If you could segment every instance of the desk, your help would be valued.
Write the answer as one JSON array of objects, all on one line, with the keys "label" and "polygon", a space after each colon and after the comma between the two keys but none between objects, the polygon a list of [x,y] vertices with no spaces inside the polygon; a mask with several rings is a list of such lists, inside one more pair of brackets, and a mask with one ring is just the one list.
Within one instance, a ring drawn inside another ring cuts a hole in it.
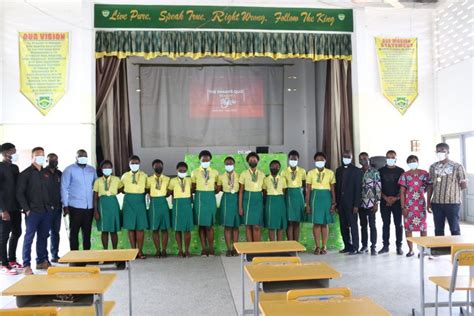
[{"label": "desk", "polygon": [[[436,248],[445,251],[440,251],[440,253],[449,254],[451,250],[451,246],[461,244],[474,243],[473,237],[469,238],[465,236],[426,236],[424,237],[408,237],[407,240],[417,244],[420,251],[419,268],[420,266],[420,309],[421,315],[425,316],[425,308],[429,307],[433,307],[436,305],[433,303],[425,303],[424,264],[424,260],[425,254],[430,255],[432,250]],[[447,306],[447,304],[439,303],[438,306]],[[415,310],[413,307],[412,313],[414,316]],[[473,274],[473,270],[471,267],[471,275]],[[453,303],[453,306],[458,306],[457,304]]]},{"label": "desk", "polygon": [[276,254],[286,252],[302,252],[306,250],[303,245],[296,241],[270,241],[268,242],[240,242],[234,243],[234,247],[237,252],[240,256],[241,262],[241,279],[242,301],[242,315],[246,314],[245,305],[245,288],[244,265],[245,254],[262,254],[263,256],[266,254]]},{"label": "desk", "polygon": [[[46,307],[30,307],[7,309],[0,309],[0,316],[89,316],[95,314],[94,308],[90,306],[66,307],[60,307],[48,306]],[[115,301],[104,301],[104,315],[108,316],[115,305]]]},{"label": "desk", "polygon": [[52,275],[30,275],[25,277],[6,289],[2,293],[3,296],[28,296],[43,295],[90,294],[94,295],[94,303],[97,316],[104,316],[104,304],[103,295],[116,278],[116,274],[97,274],[75,275],[56,274]]},{"label": "desk", "polygon": [[245,267],[245,269],[251,281],[255,283],[254,316],[258,315],[259,298],[260,284],[264,282],[296,281],[309,280],[327,280],[341,277],[341,273],[335,270],[325,262],[313,262],[315,263],[283,265],[249,265]]},{"label": "desk", "polygon": [[302,315],[321,316],[333,315],[356,316],[387,316],[391,315],[390,313],[367,297],[352,297],[350,298],[335,298],[327,300],[318,300],[300,301],[296,300],[288,301],[262,301],[260,304],[260,308],[264,316]]},{"label": "desk", "polygon": [[131,268],[131,261],[135,260],[138,253],[138,249],[117,249],[113,250],[80,250],[70,251],[59,260],[60,263],[81,263],[104,262],[126,262],[128,270],[129,292],[129,315],[132,315],[132,291]]}]

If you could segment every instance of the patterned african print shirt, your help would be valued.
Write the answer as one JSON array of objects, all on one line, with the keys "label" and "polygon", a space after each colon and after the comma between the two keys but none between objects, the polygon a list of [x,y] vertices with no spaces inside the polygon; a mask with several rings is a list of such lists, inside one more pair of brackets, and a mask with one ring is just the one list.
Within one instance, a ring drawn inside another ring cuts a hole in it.
[{"label": "patterned african print shirt", "polygon": [[461,183],[468,181],[464,167],[460,164],[450,160],[446,163],[439,162],[432,164],[429,171],[430,177],[430,182],[433,186],[432,203],[439,204],[461,204]]},{"label": "patterned african print shirt", "polygon": [[367,208],[372,208],[375,204],[379,202],[381,198],[381,184],[380,173],[374,168],[370,167],[367,171],[362,170],[364,173],[362,180],[361,205],[359,207],[369,209]]}]

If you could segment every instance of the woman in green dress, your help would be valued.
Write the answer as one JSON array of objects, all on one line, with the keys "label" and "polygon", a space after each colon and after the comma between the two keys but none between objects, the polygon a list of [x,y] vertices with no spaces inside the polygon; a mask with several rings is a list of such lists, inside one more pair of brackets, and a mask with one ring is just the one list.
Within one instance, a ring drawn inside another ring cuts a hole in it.
[{"label": "woman in green dress", "polygon": [[265,225],[268,229],[269,238],[272,242],[276,240],[281,241],[283,238],[283,233],[287,228],[288,223],[286,205],[285,203],[284,192],[287,186],[285,178],[279,175],[280,168],[281,166],[279,161],[273,160],[270,164],[270,175],[264,178],[263,191],[265,199]]},{"label": "woman in green dress", "polygon": [[118,241],[118,237],[117,232],[121,230],[121,220],[120,207],[117,198],[117,194],[121,192],[123,184],[119,178],[112,175],[113,171],[113,163],[109,160],[105,160],[101,163],[100,167],[103,176],[96,179],[93,186],[94,196],[94,216],[96,220],[97,228],[101,233],[101,240],[104,249],[108,249],[108,245],[109,235],[111,240],[113,249],[117,249]]},{"label": "woman in green dress", "polygon": [[224,163],[226,172],[218,177],[218,192],[222,191],[223,193],[220,204],[221,219],[221,223],[224,227],[224,232],[227,249],[226,256],[228,257],[237,255],[237,253],[233,247],[233,242],[238,242],[239,232],[239,228],[241,221],[238,209],[239,176],[235,171],[235,159],[229,156],[225,158]]},{"label": "woman in green dress", "polygon": [[[314,252],[315,255],[323,254],[327,254],[327,244],[329,232],[328,225],[334,222],[333,215],[335,211],[335,175],[332,170],[325,168],[326,160],[326,154],[319,152],[314,155],[315,164],[315,168],[309,171],[306,178],[306,197],[307,213],[311,215],[311,220],[313,224],[313,234],[316,246]],[[322,237],[322,246],[321,243],[321,235]]]}]

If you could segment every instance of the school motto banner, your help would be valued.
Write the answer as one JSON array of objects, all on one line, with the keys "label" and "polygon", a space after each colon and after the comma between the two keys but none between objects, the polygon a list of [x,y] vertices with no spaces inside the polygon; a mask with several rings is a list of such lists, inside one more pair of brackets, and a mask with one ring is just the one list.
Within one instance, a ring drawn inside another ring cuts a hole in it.
[{"label": "school motto banner", "polygon": [[66,86],[68,55],[68,32],[19,32],[19,53],[20,75],[20,92],[45,116],[63,96],[65,94]]},{"label": "school motto banner", "polygon": [[353,14],[352,9],[290,8],[252,7],[222,6],[180,6],[158,5],[129,5],[107,4],[95,4],[94,11],[94,27],[99,28],[139,28],[147,29],[151,28],[160,29],[245,29],[268,30],[295,30],[349,32],[353,32]]},{"label": "school motto banner", "polygon": [[405,114],[418,95],[418,71],[417,48],[417,38],[386,38],[376,37],[375,40],[381,89],[383,94],[387,99],[402,115]]}]

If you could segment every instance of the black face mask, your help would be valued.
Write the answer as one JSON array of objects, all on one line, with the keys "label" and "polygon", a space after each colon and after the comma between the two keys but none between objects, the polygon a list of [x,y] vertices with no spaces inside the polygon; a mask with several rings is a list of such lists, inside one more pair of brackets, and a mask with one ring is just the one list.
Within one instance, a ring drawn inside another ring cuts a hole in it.
[{"label": "black face mask", "polygon": [[277,175],[279,171],[279,169],[277,168],[271,168],[270,171],[272,175]]},{"label": "black face mask", "polygon": [[53,169],[57,168],[58,165],[58,161],[49,161],[49,165],[48,163],[49,168]]},{"label": "black face mask", "polygon": [[369,161],[366,159],[362,159],[360,160],[359,161],[360,165],[365,166],[369,164]]},{"label": "black face mask", "polygon": [[159,166],[159,167],[154,168],[154,170],[157,174],[161,174],[163,170],[163,167]]},{"label": "black face mask", "polygon": [[249,162],[249,166],[252,168],[255,168],[257,166],[258,162]]}]

